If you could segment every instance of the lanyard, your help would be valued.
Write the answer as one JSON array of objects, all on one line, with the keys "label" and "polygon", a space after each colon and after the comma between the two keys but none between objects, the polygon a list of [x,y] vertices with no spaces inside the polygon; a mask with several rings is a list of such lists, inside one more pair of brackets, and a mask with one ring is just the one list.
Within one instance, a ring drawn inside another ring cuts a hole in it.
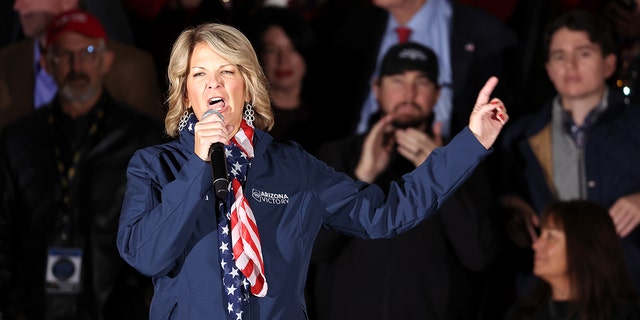
[{"label": "lanyard", "polygon": [[[73,231],[73,222],[79,221],[78,210],[76,205],[77,189],[77,176],[81,162],[92,143],[98,131],[99,125],[104,116],[104,110],[100,109],[94,114],[90,113],[88,116],[89,122],[88,131],[82,139],[76,143],[67,138],[54,115],[55,111],[52,111],[48,119],[54,141],[54,154],[56,161],[56,166],[60,181],[61,191],[60,208],[58,214],[56,233],[56,238],[64,243],[72,241]],[[69,142],[71,158],[67,161],[63,152],[63,145],[65,141]]]}]

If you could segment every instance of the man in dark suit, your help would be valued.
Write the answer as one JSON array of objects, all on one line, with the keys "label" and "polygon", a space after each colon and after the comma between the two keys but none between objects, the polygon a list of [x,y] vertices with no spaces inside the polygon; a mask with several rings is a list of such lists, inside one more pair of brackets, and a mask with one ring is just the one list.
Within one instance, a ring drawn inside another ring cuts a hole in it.
[{"label": "man in dark suit", "polygon": [[[67,10],[79,8],[79,0],[66,1],[60,0],[41,1],[37,0],[20,0],[15,2],[14,8],[19,14],[25,39],[0,49],[0,88],[7,88],[8,94],[0,95],[0,127],[3,127],[14,120],[50,102],[57,90],[55,82],[39,64],[39,58],[45,45],[44,41],[46,28],[53,16]],[[110,39],[106,45],[114,52],[115,58],[110,72],[106,75],[105,84],[115,99],[142,111],[161,122],[164,117],[164,110],[162,106],[162,97],[154,63],[150,54],[132,46],[126,45]]]},{"label": "man in dark suit", "polygon": [[[488,77],[497,76],[501,81],[495,92],[508,106],[514,100],[510,85],[513,81],[506,71],[512,71],[509,52],[516,47],[516,35],[499,20],[481,9],[463,5],[447,0],[374,0],[372,5],[356,11],[346,18],[331,42],[324,45],[324,70],[334,70],[325,74],[328,78],[321,77],[318,84],[333,96],[342,98],[328,105],[327,114],[341,114],[330,133],[334,138],[353,132],[364,133],[369,127],[369,116],[378,110],[370,91],[372,79],[376,78],[381,58],[388,48],[399,40],[394,30],[397,26],[406,26],[412,29],[408,39],[432,48],[440,61],[440,75],[438,81],[441,87],[441,99],[435,107],[436,122],[441,122],[444,137],[451,137],[465,126],[474,103],[475,94],[484,84]],[[519,112],[510,106],[510,115],[515,118]]]}]

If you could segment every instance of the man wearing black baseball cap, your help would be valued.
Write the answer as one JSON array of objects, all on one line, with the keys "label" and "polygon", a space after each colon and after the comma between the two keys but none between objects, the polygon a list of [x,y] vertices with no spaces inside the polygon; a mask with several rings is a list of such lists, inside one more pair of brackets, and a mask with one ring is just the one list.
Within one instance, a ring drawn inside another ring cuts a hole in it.
[{"label": "man wearing black baseball cap", "polygon": [[[327,319],[471,319],[478,313],[477,300],[473,295],[481,291],[471,279],[475,271],[484,267],[483,262],[490,260],[493,250],[497,250],[495,235],[490,218],[491,197],[485,194],[484,166],[479,166],[469,180],[440,207],[436,214],[411,230],[391,239],[371,240],[354,239],[329,230],[321,230],[315,242],[309,281],[310,309],[314,319],[322,320]],[[408,42],[391,47],[383,58],[379,77],[373,81],[372,88],[380,110],[377,117],[373,117],[369,131],[327,143],[319,149],[318,156],[330,165],[358,180],[377,184],[386,191],[392,182],[402,182],[402,175],[418,167],[432,151],[443,144],[440,132],[441,125],[434,122],[433,108],[439,98],[440,88],[437,81],[439,72],[437,56],[431,49],[420,44]]]},{"label": "man wearing black baseball cap", "polygon": [[[439,73],[437,57],[431,49],[417,43],[408,42],[391,47],[384,57],[382,61],[379,77],[372,83],[372,89],[379,106],[380,114],[372,118],[372,121],[378,121],[380,116],[389,114],[393,116],[392,122],[395,127],[415,127],[423,131],[430,130],[433,119],[433,108],[439,97],[440,89],[437,79]],[[398,151],[417,166],[421,163],[435,146],[430,144],[425,148],[424,143],[429,141],[423,139],[409,139],[415,143],[410,145],[400,142]],[[439,132],[440,124],[434,124],[436,144],[441,145]],[[375,124],[371,123],[369,128]]]},{"label": "man wearing black baseball cap", "polygon": [[426,77],[433,82],[437,83],[439,73],[437,56],[431,49],[420,44],[411,42],[407,42],[393,47],[385,54],[381,66],[380,76],[400,74],[406,71],[418,71],[423,72]]}]

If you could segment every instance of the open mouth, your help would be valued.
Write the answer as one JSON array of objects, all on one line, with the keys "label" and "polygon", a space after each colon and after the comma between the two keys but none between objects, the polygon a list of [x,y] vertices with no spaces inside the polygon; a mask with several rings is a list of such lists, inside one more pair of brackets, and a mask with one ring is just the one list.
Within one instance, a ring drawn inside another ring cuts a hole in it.
[{"label": "open mouth", "polygon": [[216,104],[221,103],[223,102],[222,98],[216,97],[217,98],[213,98],[209,99],[208,104],[210,106],[212,106]]}]

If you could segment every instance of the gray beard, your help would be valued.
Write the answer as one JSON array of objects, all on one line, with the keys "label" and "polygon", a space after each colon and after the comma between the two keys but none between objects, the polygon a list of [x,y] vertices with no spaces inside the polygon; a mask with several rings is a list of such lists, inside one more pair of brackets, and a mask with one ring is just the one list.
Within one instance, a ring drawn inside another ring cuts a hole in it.
[{"label": "gray beard", "polygon": [[95,96],[98,90],[94,87],[90,87],[79,89],[75,89],[68,85],[64,85],[60,90],[60,93],[63,98],[68,101],[71,102],[85,103]]}]

